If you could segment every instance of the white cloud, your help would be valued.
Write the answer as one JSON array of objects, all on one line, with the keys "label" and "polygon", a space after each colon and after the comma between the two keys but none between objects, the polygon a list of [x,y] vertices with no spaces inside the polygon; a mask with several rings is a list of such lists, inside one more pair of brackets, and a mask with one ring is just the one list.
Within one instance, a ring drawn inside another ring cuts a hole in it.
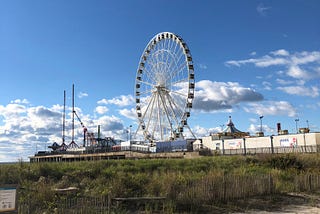
[{"label": "white cloud", "polygon": [[[0,161],[17,161],[18,158],[22,157],[27,161],[27,157],[33,155],[36,150],[46,150],[48,146],[54,142],[62,143],[62,115],[63,107],[59,105],[53,105],[52,107],[38,106],[27,106],[28,102],[25,102],[16,100],[16,101],[6,105],[0,105],[0,115],[1,119],[0,132]],[[89,132],[96,132],[96,127],[101,124],[102,134],[105,136],[111,136],[117,139],[124,139],[123,133],[123,121],[119,118],[115,116],[104,116],[94,119],[93,116],[83,114],[81,108],[76,108],[76,111],[83,123],[88,129]],[[66,118],[66,143],[71,142],[71,131],[72,117],[71,108],[68,108]],[[75,140],[78,145],[82,145],[83,129],[75,117]],[[101,113],[107,109],[107,107],[103,106],[96,109]],[[2,156],[6,159],[1,159]]]},{"label": "white cloud", "polygon": [[104,128],[103,129],[110,131],[117,130],[123,130],[124,128],[123,123],[120,118],[117,117],[113,115],[111,116],[106,116],[106,115],[101,117],[96,120],[95,119],[95,123],[100,125]]},{"label": "white cloud", "polygon": [[294,55],[292,55],[291,59],[293,64],[297,65],[310,64],[308,63],[318,62],[319,64],[320,60],[320,52],[316,51],[310,52],[304,51],[302,52],[297,53]]},{"label": "white cloud", "polygon": [[310,74],[306,71],[302,69],[298,66],[297,65],[293,65],[291,66],[290,66],[287,72],[287,75],[293,78],[300,79],[312,79],[312,75]]},{"label": "white cloud", "polygon": [[272,90],[272,84],[270,82],[264,81],[263,80],[262,85],[263,85],[265,90]]},{"label": "white cloud", "polygon": [[123,109],[119,110],[119,112],[122,116],[126,116],[125,117],[133,120],[137,120],[137,117],[136,110],[133,108],[129,109]]},{"label": "white cloud", "polygon": [[285,71],[281,70],[281,72],[277,72],[278,75],[285,75],[292,78],[302,80],[309,80],[320,77],[320,69],[318,69],[320,64],[320,52],[316,51],[309,52],[305,51],[291,54],[287,51],[283,49],[270,52],[271,56],[270,55],[266,55],[259,58],[253,58],[242,60],[230,60],[224,63],[228,66],[235,66],[239,67],[248,64],[252,64],[258,67],[268,67],[273,66],[284,67]]},{"label": "white cloud", "polygon": [[298,116],[297,115],[296,109],[288,102],[284,101],[264,101],[266,102],[258,103],[250,103],[246,106],[248,107],[244,107],[244,110],[249,113],[254,113],[258,115],[274,115],[278,116],[282,115],[292,117]]},{"label": "white cloud", "polygon": [[207,65],[203,64],[199,64],[199,68],[205,70],[207,69]]},{"label": "white cloud", "polygon": [[287,85],[295,83],[293,82],[295,81],[287,80],[286,80],[278,78],[277,80],[276,78],[276,82],[281,85]]},{"label": "white cloud", "polygon": [[253,64],[258,67],[267,67],[275,65],[284,65],[288,64],[287,59],[281,58],[279,58],[281,57],[275,58],[267,55],[260,58],[254,58],[243,60],[231,60],[226,62],[226,65],[231,65],[240,67],[242,65],[249,64]]},{"label": "white cloud", "polygon": [[264,6],[261,2],[257,7],[256,9],[258,13],[262,16],[266,16],[267,11],[271,9],[271,7],[268,7]]},{"label": "white cloud", "polygon": [[199,138],[200,137],[208,136],[209,134],[209,133],[208,129],[198,126],[195,126],[192,130],[195,135]]},{"label": "white cloud", "polygon": [[262,100],[264,98],[261,94],[250,88],[246,88],[235,82],[226,82],[228,83],[220,82],[213,82],[209,80],[203,80],[196,83],[196,87],[194,103],[194,109],[201,111],[208,112],[219,110],[227,109],[231,109],[233,106],[242,102],[253,102]]},{"label": "white cloud", "polygon": [[298,86],[288,86],[286,87],[280,87],[276,88],[278,89],[285,92],[289,94],[302,96],[317,97],[319,96],[319,88],[315,86],[310,87]]},{"label": "white cloud", "polygon": [[134,99],[132,95],[122,95],[120,96],[109,100],[105,99],[100,100],[96,103],[101,104],[112,104],[123,107],[124,106],[132,105],[134,103]]},{"label": "white cloud", "polygon": [[21,99],[23,100],[19,99],[15,99],[17,100],[11,101],[11,103],[20,104],[29,104],[29,101],[26,99]]},{"label": "white cloud", "polygon": [[[249,132],[255,134],[255,133],[260,132],[261,128],[260,124],[250,124],[250,125],[248,129]],[[274,132],[275,132],[274,128],[271,128],[267,125],[262,124],[262,131],[266,133],[270,133],[275,134]]]},{"label": "white cloud", "polygon": [[88,94],[84,92],[79,92],[78,97],[79,99],[80,97],[80,99],[84,97],[88,97]]},{"label": "white cloud", "polygon": [[273,55],[278,56],[289,56],[289,52],[283,49],[280,49],[275,51],[269,52]]},{"label": "white cloud", "polygon": [[109,109],[105,106],[98,106],[95,108],[95,112],[97,112],[99,114],[106,114],[104,113],[108,112]]}]

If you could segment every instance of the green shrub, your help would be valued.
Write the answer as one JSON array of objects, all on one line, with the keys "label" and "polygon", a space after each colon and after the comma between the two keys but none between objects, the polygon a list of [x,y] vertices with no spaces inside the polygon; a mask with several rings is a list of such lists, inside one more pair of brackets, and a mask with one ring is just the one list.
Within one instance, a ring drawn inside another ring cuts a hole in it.
[{"label": "green shrub", "polygon": [[297,159],[298,158],[294,155],[288,154],[284,154],[286,155],[282,155],[272,156],[270,160],[269,161],[269,165],[270,163],[271,167],[279,169],[284,170],[292,168],[299,170],[302,170],[303,168],[303,163]]}]

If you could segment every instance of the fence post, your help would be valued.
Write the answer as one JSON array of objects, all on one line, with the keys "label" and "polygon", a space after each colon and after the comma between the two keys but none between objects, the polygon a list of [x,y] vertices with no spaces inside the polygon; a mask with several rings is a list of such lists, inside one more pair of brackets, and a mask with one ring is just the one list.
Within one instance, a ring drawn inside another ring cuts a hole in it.
[{"label": "fence post", "polygon": [[309,190],[311,193],[312,189],[312,178],[310,173],[308,176]]},{"label": "fence post", "polygon": [[222,139],[222,153],[224,156],[225,152],[224,143],[224,139]]},{"label": "fence post", "polygon": [[273,194],[273,179],[270,173],[269,176],[269,193],[270,195]]},{"label": "fence post", "polygon": [[270,136],[271,146],[271,153],[274,154],[274,150],[273,141],[273,136]]},{"label": "fence post", "polygon": [[226,182],[227,184],[226,179],[226,172],[224,172],[223,177],[223,200],[225,203],[226,199],[226,193],[227,186]]},{"label": "fence post", "polygon": [[245,157],[246,155],[246,138],[243,138],[244,152]]}]

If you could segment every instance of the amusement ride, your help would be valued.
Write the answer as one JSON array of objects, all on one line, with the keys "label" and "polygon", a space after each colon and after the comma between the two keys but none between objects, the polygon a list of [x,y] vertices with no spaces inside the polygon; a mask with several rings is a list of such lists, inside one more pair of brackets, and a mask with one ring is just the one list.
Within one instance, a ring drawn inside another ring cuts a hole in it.
[{"label": "amusement ride", "polygon": [[149,42],[142,53],[136,74],[135,85],[135,91],[136,111],[139,124],[136,134],[141,133],[145,140],[149,142],[156,142],[180,139],[184,139],[184,128],[188,128],[191,134],[194,136],[187,122],[192,107],[192,103],[194,98],[195,86],[194,65],[192,59],[191,53],[185,41],[179,36],[170,32],[163,32],[154,36]]}]

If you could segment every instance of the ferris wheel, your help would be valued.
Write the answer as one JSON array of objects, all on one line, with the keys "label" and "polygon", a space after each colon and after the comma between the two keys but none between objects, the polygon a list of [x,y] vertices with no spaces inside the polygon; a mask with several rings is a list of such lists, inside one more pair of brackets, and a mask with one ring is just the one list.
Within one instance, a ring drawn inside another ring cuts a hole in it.
[{"label": "ferris wheel", "polygon": [[152,142],[159,141],[163,141],[184,138],[184,128],[187,127],[191,130],[187,122],[192,106],[192,102],[194,98],[195,83],[194,72],[194,68],[191,54],[187,45],[181,37],[169,32],[162,32],[153,37],[145,48],[140,60],[136,75],[135,86],[136,109],[139,125],[137,132],[142,131],[145,140]]}]

